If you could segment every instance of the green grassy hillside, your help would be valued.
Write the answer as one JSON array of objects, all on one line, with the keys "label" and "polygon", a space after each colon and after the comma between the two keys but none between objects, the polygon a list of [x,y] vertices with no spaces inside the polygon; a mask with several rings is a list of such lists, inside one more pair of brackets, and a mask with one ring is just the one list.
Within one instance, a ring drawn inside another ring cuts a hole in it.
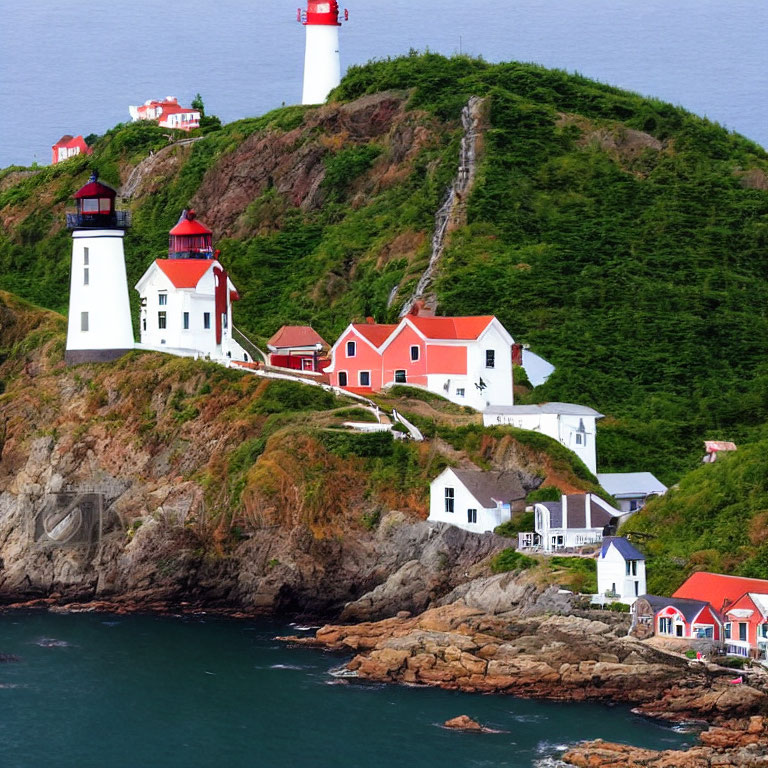
[{"label": "green grassy hillside", "polygon": [[[219,217],[218,247],[242,295],[235,321],[246,331],[263,338],[285,322],[311,323],[330,341],[352,318],[394,319],[398,308],[385,306],[392,287],[405,299],[427,262],[434,215],[457,168],[461,109],[472,94],[486,98],[479,176],[468,204],[468,223],[453,233],[436,284],[442,313],[496,313],[512,334],[558,366],[549,383],[530,394],[532,400],[558,399],[592,405],[608,415],[599,428],[600,471],[649,469],[669,483],[697,464],[703,438],[755,440],[768,418],[768,261],[768,155],[758,146],[680,108],[557,71],[516,63],[493,65],[464,57],[444,58],[430,53],[353,67],[331,98],[347,106],[320,110],[292,107],[223,127],[193,145],[172,150],[173,157],[133,198],[134,227],[126,243],[130,279],[135,280],[152,258],[162,255],[168,230],[189,201],[215,203],[218,189],[247,188],[259,168],[240,164],[275,151],[321,161],[324,172],[316,197],[299,199],[272,177]],[[49,308],[65,310],[69,251],[68,236],[59,223],[68,197],[94,165],[108,182],[124,182],[137,162],[166,144],[165,131],[143,124],[113,129],[96,143],[93,159],[77,159],[31,176],[12,170],[0,175],[0,286]],[[363,125],[353,119],[361,98],[386,91],[405,106],[380,131],[381,109]]]},{"label": "green grassy hillside", "polygon": [[763,440],[739,449],[733,455],[722,455],[713,465],[703,465],[683,478],[678,487],[651,503],[629,521],[623,530],[646,534],[643,547],[649,558],[648,590],[656,594],[671,594],[693,571],[704,570],[768,579],[768,441]]}]

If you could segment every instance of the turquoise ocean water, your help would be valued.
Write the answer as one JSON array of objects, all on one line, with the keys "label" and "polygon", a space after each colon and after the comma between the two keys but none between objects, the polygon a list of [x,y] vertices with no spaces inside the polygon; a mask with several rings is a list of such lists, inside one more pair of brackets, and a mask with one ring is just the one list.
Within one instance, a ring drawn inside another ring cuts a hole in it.
[{"label": "turquoise ocean water", "polygon": [[[632,715],[626,707],[521,700],[506,696],[473,695],[437,690],[340,681],[328,673],[347,658],[306,648],[286,648],[272,637],[296,629],[274,623],[198,618],[177,619],[141,616],[18,614],[0,614],[0,652],[19,656],[21,661],[0,664],[0,765],[4,768],[145,768],[356,768],[525,768],[552,764],[565,745],[581,739],[600,737],[651,747],[674,747],[694,738]],[[464,713],[503,733],[478,735],[452,732],[440,727],[442,721]]]}]

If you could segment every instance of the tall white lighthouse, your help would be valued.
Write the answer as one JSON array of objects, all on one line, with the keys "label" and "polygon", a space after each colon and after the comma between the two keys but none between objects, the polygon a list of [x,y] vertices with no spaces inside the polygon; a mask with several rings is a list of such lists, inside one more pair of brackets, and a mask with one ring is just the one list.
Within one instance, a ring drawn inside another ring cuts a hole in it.
[{"label": "tall white lighthouse", "polygon": [[94,172],[87,183],[75,193],[76,213],[67,213],[67,227],[72,230],[73,241],[68,326],[65,360],[68,364],[113,361],[134,347],[134,343],[123,246],[125,231],[131,225],[128,212],[115,210],[116,190],[100,182]]},{"label": "tall white lighthouse", "polygon": [[[307,104],[323,103],[332,89],[339,85],[341,74],[339,50],[339,41],[340,13],[337,0],[308,0],[306,11],[298,10],[298,19],[306,28],[306,38],[305,61],[302,103]],[[344,10],[344,20],[348,20],[348,11]]]}]

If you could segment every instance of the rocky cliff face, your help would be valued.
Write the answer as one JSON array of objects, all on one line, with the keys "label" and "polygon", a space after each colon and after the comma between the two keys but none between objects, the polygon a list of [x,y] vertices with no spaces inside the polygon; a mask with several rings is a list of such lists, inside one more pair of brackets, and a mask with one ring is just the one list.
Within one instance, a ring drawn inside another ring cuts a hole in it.
[{"label": "rocky cliff face", "polygon": [[[424,523],[426,484],[441,460],[467,461],[463,454],[450,448],[444,457],[436,445],[410,446],[372,466],[359,456],[335,453],[323,443],[324,435],[338,436],[337,408],[348,405],[322,392],[298,385],[284,391],[262,379],[203,363],[158,355],[132,354],[112,365],[65,367],[62,362],[62,318],[23,306],[7,294],[0,297],[1,340],[6,351],[0,370],[6,389],[0,400],[3,457],[0,463],[0,598],[6,602],[51,598],[61,602],[102,600],[126,607],[164,607],[186,603],[237,610],[337,616],[342,609],[345,620],[380,619],[404,610],[419,613],[474,577],[487,575],[487,557],[509,545],[508,539]],[[538,484],[537,468],[530,458],[520,470],[523,484]],[[499,449],[499,465],[512,470],[507,442]],[[398,460],[403,467],[395,472],[389,465]]]}]

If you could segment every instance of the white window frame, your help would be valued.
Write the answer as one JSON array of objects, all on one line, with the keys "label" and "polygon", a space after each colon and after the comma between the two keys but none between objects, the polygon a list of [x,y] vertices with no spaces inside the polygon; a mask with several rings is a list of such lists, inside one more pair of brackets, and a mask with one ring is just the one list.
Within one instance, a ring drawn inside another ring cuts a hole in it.
[{"label": "white window frame", "polygon": [[455,510],[455,489],[452,487],[445,487],[444,492],[444,510],[446,514],[453,514]]},{"label": "white window frame", "polygon": [[167,306],[168,302],[168,293],[165,291],[160,291],[158,294],[158,306]]},{"label": "white window frame", "polygon": [[[485,349],[485,369],[495,369],[495,349]],[[490,364],[488,363],[490,358]]]},{"label": "white window frame", "polygon": [[[403,384],[407,383],[407,369],[396,369],[394,372],[394,382],[399,384]],[[402,378],[398,380],[398,374],[402,374]]]},{"label": "white window frame", "polygon": [[182,313],[182,330],[190,330],[190,314],[187,310]]},{"label": "white window frame", "polygon": [[80,321],[81,319],[80,328],[81,332],[89,332],[89,313],[86,311],[80,313]]},{"label": "white window frame", "polygon": [[468,524],[477,524],[477,508],[467,508],[467,520]]},{"label": "white window frame", "polygon": [[[360,387],[371,387],[371,370],[362,370],[358,372],[358,382]],[[363,385],[362,378],[363,374],[367,374],[368,378],[368,383]]]},{"label": "white window frame", "polygon": [[[347,358],[352,358],[356,357],[356,352],[357,342],[353,340],[348,340],[345,345],[345,352]],[[349,353],[351,349],[351,354]]]},{"label": "white window frame", "polygon": [[[411,362],[416,362],[420,360],[420,345],[410,345],[410,358]],[[414,355],[414,350],[415,352],[415,358]]]},{"label": "white window frame", "polygon": [[457,388],[456,391],[456,396],[460,397],[464,397],[465,395],[465,388],[463,387],[461,388]]}]

